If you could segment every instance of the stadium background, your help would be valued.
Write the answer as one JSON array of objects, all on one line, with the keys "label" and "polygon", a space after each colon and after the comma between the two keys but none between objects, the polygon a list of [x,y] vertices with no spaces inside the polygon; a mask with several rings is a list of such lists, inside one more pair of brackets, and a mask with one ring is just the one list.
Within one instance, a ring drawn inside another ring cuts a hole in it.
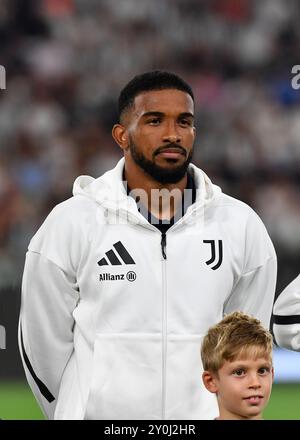
[{"label": "stadium background", "polygon": [[[167,69],[182,75],[192,86],[195,92],[197,137],[194,160],[225,192],[246,202],[257,211],[265,223],[277,251],[279,262],[277,293],[298,274],[300,254],[300,91],[291,88],[292,66],[300,63],[300,5],[296,0],[14,0],[2,0],[0,4],[0,64],[6,68],[6,90],[0,90],[0,324],[6,327],[6,350],[0,350],[0,417],[13,419],[42,417],[26,384],[17,349],[16,330],[19,309],[21,276],[26,248],[31,237],[54,205],[71,196],[72,183],[76,176],[86,173],[96,177],[114,165],[121,155],[120,149],[113,143],[110,133],[112,124],[116,121],[116,101],[119,91],[133,75],[152,69]],[[295,375],[277,374],[270,404],[265,414],[266,419],[300,419],[300,387],[295,381],[300,380],[299,354],[279,352],[282,366],[295,365]]]}]

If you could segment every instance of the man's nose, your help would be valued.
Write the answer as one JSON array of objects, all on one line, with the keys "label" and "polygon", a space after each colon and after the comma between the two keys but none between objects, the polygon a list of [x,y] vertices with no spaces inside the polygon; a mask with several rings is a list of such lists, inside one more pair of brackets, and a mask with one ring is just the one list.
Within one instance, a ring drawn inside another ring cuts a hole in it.
[{"label": "man's nose", "polygon": [[165,132],[163,136],[163,142],[166,143],[181,143],[182,138],[177,129],[176,125],[174,124],[168,124],[168,125]]}]

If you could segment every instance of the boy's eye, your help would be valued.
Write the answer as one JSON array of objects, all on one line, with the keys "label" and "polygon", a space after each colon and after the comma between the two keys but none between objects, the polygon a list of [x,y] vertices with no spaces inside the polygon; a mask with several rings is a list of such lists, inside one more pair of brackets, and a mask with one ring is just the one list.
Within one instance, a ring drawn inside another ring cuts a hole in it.
[{"label": "boy's eye", "polygon": [[245,370],[243,369],[237,369],[235,370],[231,373],[235,376],[239,376],[239,377],[244,375],[245,374]]},{"label": "boy's eye", "polygon": [[258,373],[262,375],[266,375],[266,374],[270,373],[270,368],[268,367],[261,367],[258,371]]}]

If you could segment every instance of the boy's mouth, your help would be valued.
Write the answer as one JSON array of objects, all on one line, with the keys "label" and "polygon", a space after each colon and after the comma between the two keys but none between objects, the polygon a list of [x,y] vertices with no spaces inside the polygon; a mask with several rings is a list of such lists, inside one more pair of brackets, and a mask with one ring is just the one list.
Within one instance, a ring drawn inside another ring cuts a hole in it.
[{"label": "boy's mouth", "polygon": [[251,404],[255,405],[260,403],[263,398],[263,396],[261,395],[254,395],[250,396],[243,399],[246,400]]}]

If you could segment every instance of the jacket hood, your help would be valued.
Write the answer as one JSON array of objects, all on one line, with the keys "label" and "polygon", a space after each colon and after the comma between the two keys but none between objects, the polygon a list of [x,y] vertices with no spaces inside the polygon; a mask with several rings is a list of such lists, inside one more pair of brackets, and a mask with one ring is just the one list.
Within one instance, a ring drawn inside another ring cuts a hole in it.
[{"label": "jacket hood", "polygon": [[[83,175],[78,177],[75,181],[73,187],[73,196],[80,195],[90,198],[110,210],[117,210],[134,211],[138,212],[137,206],[133,198],[127,196],[126,182],[123,182],[123,172],[125,161],[123,157],[113,169],[106,172],[100,177],[96,179],[90,176]],[[194,180],[197,191],[195,205],[201,206],[209,204],[221,195],[221,190],[218,186],[214,185],[205,173],[201,169],[190,163],[189,170]]]}]

